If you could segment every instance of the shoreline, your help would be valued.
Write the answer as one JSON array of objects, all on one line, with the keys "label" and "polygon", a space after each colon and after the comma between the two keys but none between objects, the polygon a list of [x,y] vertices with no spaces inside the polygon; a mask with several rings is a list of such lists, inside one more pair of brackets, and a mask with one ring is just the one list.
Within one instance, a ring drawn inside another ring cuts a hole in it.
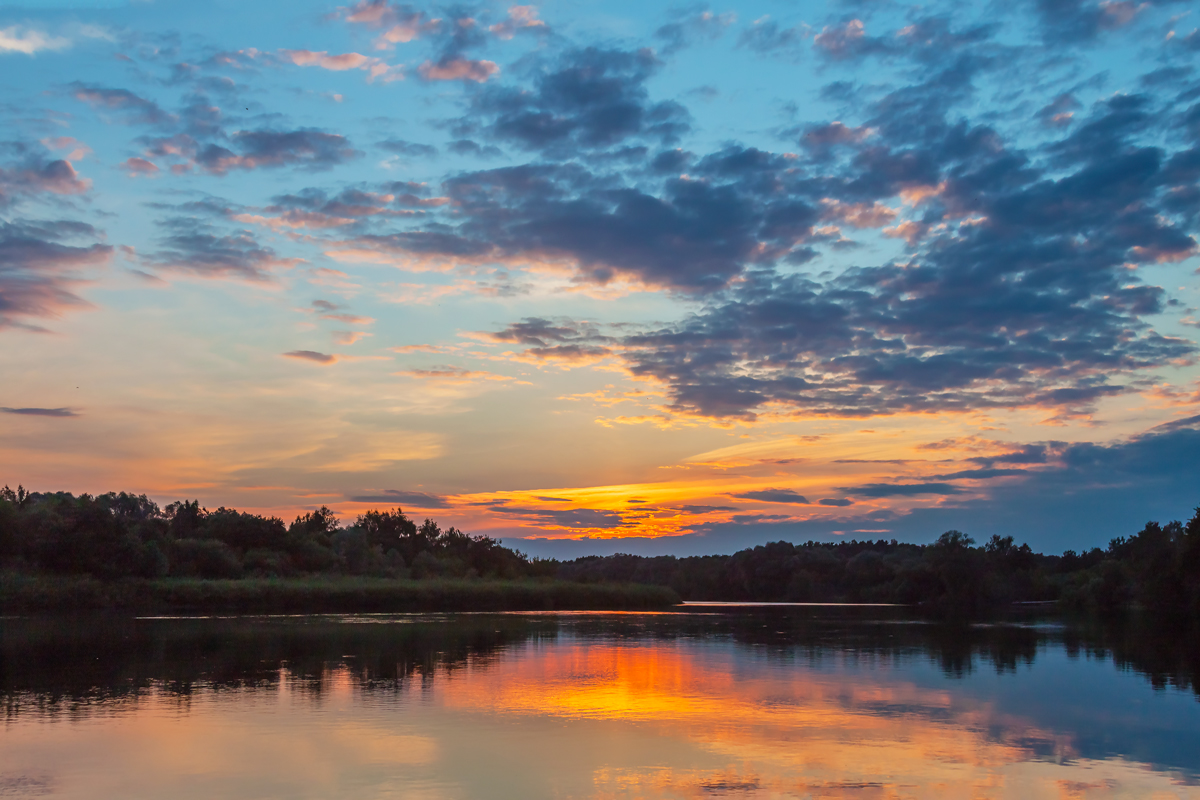
[{"label": "shoreline", "polygon": [[0,615],[46,612],[104,611],[161,612],[309,613],[585,610],[657,610],[680,604],[679,596],[668,587],[623,583],[581,583],[549,579],[398,579],[343,576],[333,577],[206,580],[185,578],[102,581],[92,578],[39,577],[9,574],[0,579]]}]

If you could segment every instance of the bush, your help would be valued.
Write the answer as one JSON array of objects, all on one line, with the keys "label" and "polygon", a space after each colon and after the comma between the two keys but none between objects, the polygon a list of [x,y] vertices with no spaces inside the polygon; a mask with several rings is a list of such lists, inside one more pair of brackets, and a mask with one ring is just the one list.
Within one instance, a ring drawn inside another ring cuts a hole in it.
[{"label": "bush", "polygon": [[223,542],[211,539],[180,539],[172,542],[171,565],[171,575],[178,577],[222,578],[233,578],[240,577],[243,571],[243,567],[234,550]]}]

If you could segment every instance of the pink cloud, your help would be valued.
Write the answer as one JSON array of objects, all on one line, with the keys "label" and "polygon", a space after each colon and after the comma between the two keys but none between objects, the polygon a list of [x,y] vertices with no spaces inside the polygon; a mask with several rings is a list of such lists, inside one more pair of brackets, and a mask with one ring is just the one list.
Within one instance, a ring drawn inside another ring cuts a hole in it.
[{"label": "pink cloud", "polygon": [[350,23],[363,25],[372,29],[383,30],[375,42],[376,49],[391,49],[395,44],[411,42],[422,35],[438,28],[441,23],[440,19],[426,19],[425,14],[405,7],[393,6],[385,0],[362,0],[351,8],[345,18]]},{"label": "pink cloud", "polygon": [[489,30],[499,38],[507,40],[512,39],[517,30],[524,29],[547,29],[546,23],[537,18],[538,14],[536,7],[531,5],[522,6],[516,5],[508,8],[508,20],[490,26]]},{"label": "pink cloud", "polygon": [[131,176],[143,175],[147,176],[155,174],[160,171],[158,166],[152,162],[146,159],[138,157],[131,157],[119,166]]},{"label": "pink cloud", "polygon": [[64,136],[65,137],[44,138],[40,142],[49,149],[58,150],[66,150],[70,151],[64,158],[68,161],[77,161],[82,159],[92,153],[92,149],[85,144],[72,137]]},{"label": "pink cloud", "polygon": [[483,82],[499,72],[499,67],[494,62],[486,60],[473,60],[461,58],[456,58],[438,63],[427,61],[419,67],[419,74],[426,80],[457,80]]},{"label": "pink cloud", "polygon": [[370,332],[360,331],[334,331],[332,335],[335,342],[340,345],[347,346],[352,345],[366,337],[371,336]]},{"label": "pink cloud", "polygon": [[332,55],[325,51],[295,50],[284,49],[279,52],[284,59],[297,66],[314,67],[335,71],[361,70],[368,73],[368,83],[380,78],[385,82],[403,80],[404,76],[400,66],[389,65],[380,59],[354,52]]},{"label": "pink cloud", "polygon": [[852,19],[840,27],[836,26],[827,26],[823,28],[822,32],[814,37],[814,44],[823,49],[831,56],[835,58],[844,57],[850,53],[858,42],[864,38],[865,32],[864,22],[857,19]]},{"label": "pink cloud", "polygon": [[839,220],[859,229],[868,228],[879,228],[894,221],[898,214],[895,210],[876,202],[847,203],[829,198],[820,200],[824,210],[822,214],[822,220]]},{"label": "pink cloud", "polygon": [[62,195],[72,195],[85,193],[91,186],[91,181],[80,177],[70,162],[65,160],[56,160],[43,163],[30,163],[25,166],[9,169],[0,168],[0,206],[4,205],[6,198],[14,195],[23,194],[27,195],[45,192]]}]

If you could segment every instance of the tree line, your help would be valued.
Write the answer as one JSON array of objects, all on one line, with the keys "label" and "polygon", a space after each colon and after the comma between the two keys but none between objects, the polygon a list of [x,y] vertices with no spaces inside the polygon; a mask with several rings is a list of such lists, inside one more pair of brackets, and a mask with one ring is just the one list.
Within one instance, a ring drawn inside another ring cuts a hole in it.
[{"label": "tree line", "polygon": [[222,507],[210,512],[196,501],[180,501],[162,508],[144,495],[117,493],[74,496],[68,492],[32,493],[6,486],[0,492],[0,569],[29,574],[88,575],[101,579],[181,577],[219,579],[340,574],[401,578],[463,577],[519,578],[554,575],[555,565],[529,558],[488,536],[471,536],[453,527],[443,529],[431,518],[419,525],[399,510],[369,510],[345,527],[327,506],[298,516],[292,523]]},{"label": "tree line", "polygon": [[1139,533],[1112,539],[1106,548],[1095,547],[1082,553],[1068,550],[1061,555],[1040,554],[1009,536],[994,535],[981,546],[960,531],[949,531],[927,546],[889,540],[791,543],[780,541],[745,549],[728,556],[650,557],[621,554],[605,557],[584,557],[558,565],[559,577],[583,581],[622,581],[670,586],[685,600],[738,601],[891,603],[918,605],[945,612],[970,616],[1015,603],[1055,603],[1069,609],[1110,614],[1135,606],[1163,615],[1200,618],[1200,510],[1188,522],[1148,523]]},{"label": "tree line", "polygon": [[1009,603],[1054,602],[1069,608],[1109,614],[1134,605],[1164,615],[1200,616],[1200,507],[1188,522],[1147,523],[1142,530],[1081,553],[1041,554],[1007,536],[995,535],[981,546],[960,531],[948,531],[928,546],[891,541],[773,542],[726,555],[682,557],[629,555],[589,556],[567,561],[531,558],[488,536],[474,536],[427,518],[419,525],[399,509],[367,511],[345,526],[327,506],[298,516],[292,523],[223,507],[211,512],[192,500],[160,507],[144,495],[35,493],[0,489],[0,570],[24,574],[89,575],[102,580],[175,577],[202,578],[281,577],[332,574],[398,578],[471,577],[506,578],[552,577],[585,583],[608,582],[639,583],[669,587],[685,600],[796,602],[867,602],[913,604],[962,615],[976,615]]}]

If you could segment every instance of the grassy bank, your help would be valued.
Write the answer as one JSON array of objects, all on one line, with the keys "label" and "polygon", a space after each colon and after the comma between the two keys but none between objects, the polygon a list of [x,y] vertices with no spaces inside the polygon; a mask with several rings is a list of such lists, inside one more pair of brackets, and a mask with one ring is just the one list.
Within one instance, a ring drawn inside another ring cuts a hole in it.
[{"label": "grassy bank", "polygon": [[173,579],[102,581],[86,577],[35,577],[11,574],[0,576],[0,614],[52,611],[117,610],[144,612],[324,613],[329,612],[361,612],[652,609],[664,608],[679,602],[679,596],[670,588],[626,583],[581,583],[552,580],[431,579],[409,580],[356,577],[329,577],[223,580]]}]

